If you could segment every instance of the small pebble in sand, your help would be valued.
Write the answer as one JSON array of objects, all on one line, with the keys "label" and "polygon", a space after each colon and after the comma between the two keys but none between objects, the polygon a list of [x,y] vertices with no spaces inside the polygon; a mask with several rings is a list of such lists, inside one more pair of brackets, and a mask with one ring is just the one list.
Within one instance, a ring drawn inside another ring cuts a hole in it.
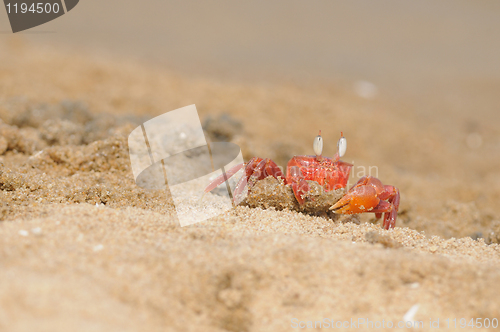
[{"label": "small pebble in sand", "polygon": [[419,304],[416,304],[412,306],[403,317],[403,320],[406,322],[404,323],[412,322],[414,321],[414,317],[417,312],[419,308]]},{"label": "small pebble in sand", "polygon": [[40,235],[42,233],[42,229],[40,227],[36,227],[36,228],[31,229],[31,232],[36,235]]},{"label": "small pebble in sand", "polygon": [[21,236],[24,236],[25,237],[29,235],[29,232],[25,230],[19,230],[18,234]]},{"label": "small pebble in sand", "polygon": [[94,252],[98,252],[104,249],[104,246],[101,244],[97,244],[99,245],[94,246],[93,250]]}]

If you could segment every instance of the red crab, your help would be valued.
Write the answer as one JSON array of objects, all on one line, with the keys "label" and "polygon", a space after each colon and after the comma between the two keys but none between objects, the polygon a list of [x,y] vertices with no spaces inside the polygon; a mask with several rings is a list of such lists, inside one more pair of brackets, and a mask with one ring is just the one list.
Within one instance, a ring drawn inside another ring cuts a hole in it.
[{"label": "red crab", "polygon": [[[337,145],[338,150],[334,158],[322,157],[323,142],[320,131],[319,135],[315,138],[313,146],[316,156],[294,156],[287,164],[286,178],[276,163],[270,159],[265,159],[254,157],[249,162],[237,165],[211,182],[205,190],[205,194],[223,183],[245,166],[245,174],[237,184],[233,193],[233,199],[236,204],[242,201],[247,191],[251,190],[257,181],[264,179],[269,176],[276,178],[281,177],[286,185],[290,185],[299,204],[303,205],[310,188],[306,180],[316,181],[327,191],[346,187],[350,172],[353,165],[339,160],[345,154],[347,142],[342,133]],[[400,201],[400,193],[396,187],[389,185],[383,185],[379,179],[369,176],[365,176],[358,181],[342,198],[333,205],[330,209],[339,214],[355,214],[369,212],[373,212],[378,220],[385,212],[383,225],[385,229],[394,228]]]}]

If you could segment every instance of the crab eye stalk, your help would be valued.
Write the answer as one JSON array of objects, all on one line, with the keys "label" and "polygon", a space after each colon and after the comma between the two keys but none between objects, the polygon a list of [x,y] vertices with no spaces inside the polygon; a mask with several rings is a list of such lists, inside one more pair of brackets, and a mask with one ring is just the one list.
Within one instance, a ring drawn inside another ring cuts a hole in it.
[{"label": "crab eye stalk", "polygon": [[343,157],[345,154],[347,146],[347,141],[345,137],[341,133],[342,137],[339,140],[337,144],[338,149],[338,153],[339,157]]},{"label": "crab eye stalk", "polygon": [[323,145],[323,140],[321,136],[321,134],[319,134],[314,140],[313,144],[313,148],[316,155],[318,157],[322,155]]}]

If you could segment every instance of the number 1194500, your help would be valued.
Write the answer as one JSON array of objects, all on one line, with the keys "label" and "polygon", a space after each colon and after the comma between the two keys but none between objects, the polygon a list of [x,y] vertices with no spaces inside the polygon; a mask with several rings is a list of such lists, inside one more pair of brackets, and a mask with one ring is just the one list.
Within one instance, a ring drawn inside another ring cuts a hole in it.
[{"label": "number 1194500", "polygon": [[33,13],[56,13],[56,14],[60,11],[60,7],[58,3],[32,3],[30,7],[28,4],[24,3],[19,4],[19,6],[17,2],[11,5],[9,2],[6,6],[8,14],[15,13],[13,14],[30,12]]}]

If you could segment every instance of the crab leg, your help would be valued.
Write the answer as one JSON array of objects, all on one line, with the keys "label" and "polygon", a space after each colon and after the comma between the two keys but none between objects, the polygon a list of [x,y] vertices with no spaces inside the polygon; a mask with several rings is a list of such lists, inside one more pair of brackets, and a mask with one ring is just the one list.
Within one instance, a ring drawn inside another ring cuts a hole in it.
[{"label": "crab leg", "polygon": [[214,189],[226,181],[239,171],[241,168],[245,166],[244,162],[239,164],[234,166],[228,171],[224,173],[226,174],[222,174],[216,178],[205,188],[204,193],[207,193]]},{"label": "crab leg", "polygon": [[305,179],[305,178],[299,167],[293,166],[288,168],[287,182],[291,187],[298,202],[301,206],[304,202],[304,196],[310,189],[309,185]]},{"label": "crab leg", "polygon": [[264,161],[260,158],[255,157],[248,163],[245,169],[245,175],[240,179],[235,188],[233,192],[233,202],[238,205],[244,198],[244,193],[248,192],[249,189],[248,182],[255,170]]},{"label": "crab leg", "polygon": [[239,164],[230,169],[225,175],[223,174],[219,176],[210,183],[205,190],[206,193],[212,190],[224,182],[236,173],[245,165],[245,175],[240,179],[235,188],[233,194],[233,201],[237,204],[243,199],[244,193],[253,187],[258,180],[261,180],[269,176],[285,178],[284,177],[282,172],[275,162],[268,158],[264,159],[255,157],[245,164]]},{"label": "crab leg", "polygon": [[383,224],[385,229],[394,228],[396,220],[400,202],[400,194],[399,189],[393,186],[389,185],[384,186],[385,192],[378,197],[382,196],[381,199],[387,199],[390,204],[391,204],[392,208],[390,212],[386,212],[384,216],[384,220]]},{"label": "crab leg", "polygon": [[301,206],[304,202],[304,196],[310,189],[309,185],[305,179],[305,177],[301,169],[302,165],[300,163],[298,159],[300,157],[293,157],[289,162],[287,166],[287,173],[286,182],[291,186],[295,196]]},{"label": "crab leg", "polygon": [[374,212],[378,220],[384,213],[384,219],[383,226],[385,229],[394,228],[400,201],[400,197],[399,190],[392,186],[384,185],[377,178],[369,177],[363,177],[349,190],[347,194],[336,203],[330,209],[337,213],[346,214],[353,214],[367,212]]},{"label": "crab leg", "polygon": [[256,182],[265,178],[269,176],[272,176],[277,179],[279,177],[284,178],[283,174],[281,170],[275,162],[270,159],[253,158],[249,163],[246,168],[246,176],[242,177],[242,178],[237,185],[233,193],[233,198],[235,203],[238,204],[242,201],[244,197],[244,193],[248,192],[256,183]]},{"label": "crab leg", "polygon": [[375,212],[376,219],[380,219],[384,213],[383,227],[386,229],[394,228],[396,220],[400,202],[400,195],[399,191],[396,187],[389,185],[384,185],[384,191],[377,196],[381,199],[381,205],[384,201],[384,206],[378,206],[370,212]]},{"label": "crab leg", "polygon": [[239,181],[236,186],[233,194],[233,198],[236,203],[236,195],[241,196],[241,194],[246,185],[248,178],[252,175],[255,168],[262,160],[262,158],[254,157],[247,163],[242,163],[232,167],[226,174],[222,174],[216,178],[205,188],[204,193],[207,193],[214,189],[218,186],[226,181],[239,171],[245,165],[245,174]]}]

